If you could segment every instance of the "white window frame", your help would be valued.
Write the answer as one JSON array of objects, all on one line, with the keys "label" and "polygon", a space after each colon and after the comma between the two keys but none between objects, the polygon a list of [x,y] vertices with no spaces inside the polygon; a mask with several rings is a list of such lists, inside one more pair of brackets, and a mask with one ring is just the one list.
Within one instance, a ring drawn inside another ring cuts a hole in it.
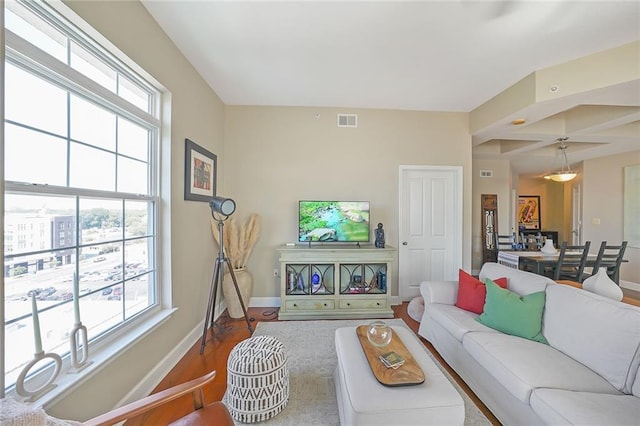
[{"label": "white window frame", "polygon": [[[45,76],[59,78],[58,82],[65,83],[65,88],[104,106],[106,101],[112,108],[116,107],[120,115],[139,124],[141,116],[157,128],[155,150],[152,154],[156,165],[150,178],[155,206],[155,276],[156,304],[150,308],[90,343],[90,365],[79,372],[67,374],[71,369],[69,356],[63,357],[63,368],[55,381],[56,387],[37,399],[34,404],[40,407],[49,404],[63,397],[103,368],[117,355],[166,321],[175,310],[171,305],[170,276],[165,279],[168,268],[163,262],[169,252],[169,248],[162,250],[162,228],[168,224],[161,211],[160,169],[167,164],[159,153],[165,145],[159,129],[166,129],[170,126],[161,120],[161,105],[171,96],[153,77],[143,70],[100,34],[60,1],[55,0],[44,3],[53,12],[59,14],[83,34],[83,38],[75,40],[105,61],[111,55],[131,70],[134,74],[124,72],[120,66],[115,66],[131,80],[133,76],[140,77],[157,93],[150,107],[150,113],[144,115],[141,110],[100,85],[37,48],[5,28],[3,22],[5,53],[2,58],[2,68],[5,60],[25,65]],[[3,181],[0,185],[2,192],[27,192],[47,193],[48,189],[41,184],[27,189],[24,184]],[[4,376],[4,361],[0,359],[0,397],[16,397],[15,388],[5,389]],[[4,319],[4,278],[2,273],[0,277],[0,297],[3,301],[0,311]],[[0,161],[4,163],[4,128],[3,124],[0,154]],[[5,351],[4,324],[0,331],[0,350]],[[36,375],[30,387],[37,386],[46,371]],[[4,264],[4,243],[0,240],[0,255]],[[75,190],[74,195],[87,195],[81,190]],[[0,219],[0,224],[4,230],[4,213]],[[73,91],[67,84],[74,80]],[[4,212],[4,200],[0,200],[0,206]],[[0,16],[4,21],[4,4]],[[4,124],[4,110],[0,118]],[[110,65],[117,65],[109,59]],[[97,195],[95,190],[90,195]],[[4,78],[4,70],[0,75]]]}]

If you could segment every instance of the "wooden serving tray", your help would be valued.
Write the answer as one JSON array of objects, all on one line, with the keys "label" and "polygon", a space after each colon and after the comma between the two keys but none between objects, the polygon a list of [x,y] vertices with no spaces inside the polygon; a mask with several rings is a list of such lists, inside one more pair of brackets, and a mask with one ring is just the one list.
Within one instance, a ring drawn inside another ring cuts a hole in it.
[{"label": "wooden serving tray", "polygon": [[[373,345],[368,341],[367,334],[367,325],[361,325],[356,328],[356,332],[373,374],[380,383],[386,386],[404,386],[421,384],[425,381],[425,377],[424,373],[411,354],[402,342],[395,331],[393,329],[392,339],[388,346],[380,348]],[[396,369],[386,367],[379,358],[380,354],[393,351],[405,358],[405,363]]]}]

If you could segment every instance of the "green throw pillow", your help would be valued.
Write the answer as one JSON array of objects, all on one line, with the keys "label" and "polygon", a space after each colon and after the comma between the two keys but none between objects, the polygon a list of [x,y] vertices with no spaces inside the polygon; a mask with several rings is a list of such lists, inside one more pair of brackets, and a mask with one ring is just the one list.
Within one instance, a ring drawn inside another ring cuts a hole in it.
[{"label": "green throw pillow", "polygon": [[487,326],[502,332],[542,343],[548,344],[541,331],[542,327],[542,317],[545,301],[545,295],[544,291],[521,296],[507,289],[501,288],[490,279],[486,279],[486,300],[483,313],[476,320]]}]

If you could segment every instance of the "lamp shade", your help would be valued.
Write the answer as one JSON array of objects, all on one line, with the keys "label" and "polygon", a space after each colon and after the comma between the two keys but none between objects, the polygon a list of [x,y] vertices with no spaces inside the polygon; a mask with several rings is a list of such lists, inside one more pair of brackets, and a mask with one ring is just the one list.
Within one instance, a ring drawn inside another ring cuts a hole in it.
[{"label": "lamp shade", "polygon": [[566,146],[565,141],[569,138],[565,137],[563,138],[558,138],[557,141],[561,143],[558,148],[560,150],[561,166],[561,170],[552,172],[545,175],[544,178],[552,180],[556,182],[565,182],[569,181],[573,179],[577,176],[576,172],[570,169],[566,153]]},{"label": "lamp shade", "polygon": [[216,196],[209,202],[212,213],[216,213],[221,214],[225,216],[229,216],[235,212],[236,206],[235,201],[229,198],[220,197]]},{"label": "lamp shade", "polygon": [[578,174],[572,171],[566,171],[564,172],[558,172],[546,175],[545,177],[546,179],[550,179],[557,182],[565,182],[574,179],[577,175]]}]

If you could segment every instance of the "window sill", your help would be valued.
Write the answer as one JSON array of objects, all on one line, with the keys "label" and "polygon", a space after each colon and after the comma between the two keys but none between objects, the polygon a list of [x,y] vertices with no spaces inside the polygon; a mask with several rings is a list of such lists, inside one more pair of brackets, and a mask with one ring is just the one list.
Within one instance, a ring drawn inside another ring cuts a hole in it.
[{"label": "window sill", "polygon": [[[141,319],[134,325],[118,332],[113,333],[104,339],[92,345],[89,352],[89,357],[86,367],[77,372],[70,364],[68,356],[63,359],[63,367],[54,383],[55,387],[31,403],[36,407],[41,407],[45,409],[63,398],[76,388],[89,380],[98,372],[104,368],[120,355],[131,345],[151,332],[169,319],[178,308],[171,308],[156,311]],[[5,395],[13,399],[29,403],[26,399],[17,395],[14,389]]]}]

